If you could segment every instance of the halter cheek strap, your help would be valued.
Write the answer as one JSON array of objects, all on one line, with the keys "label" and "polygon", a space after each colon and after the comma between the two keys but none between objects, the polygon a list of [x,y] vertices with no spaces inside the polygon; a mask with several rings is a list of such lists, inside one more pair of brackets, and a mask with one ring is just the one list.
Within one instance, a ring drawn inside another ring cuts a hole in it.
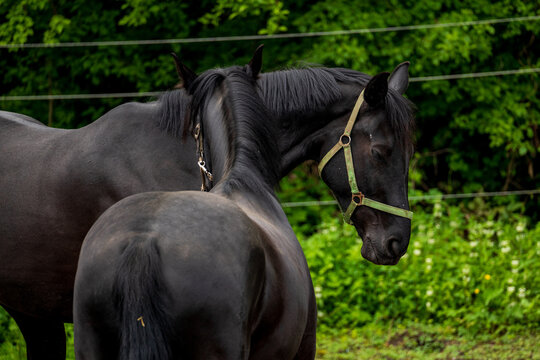
[{"label": "halter cheek strap", "polygon": [[344,131],[339,140],[321,160],[318,167],[320,176],[326,164],[343,148],[344,151],[347,173],[352,195],[351,202],[343,214],[345,222],[352,225],[351,217],[357,207],[361,206],[365,206],[398,216],[412,219],[413,213],[411,211],[382,203],[365,197],[363,193],[359,191],[355,175],[351,146],[351,132],[359,112],[361,106],[364,100],[364,91],[362,91],[358,98]]}]

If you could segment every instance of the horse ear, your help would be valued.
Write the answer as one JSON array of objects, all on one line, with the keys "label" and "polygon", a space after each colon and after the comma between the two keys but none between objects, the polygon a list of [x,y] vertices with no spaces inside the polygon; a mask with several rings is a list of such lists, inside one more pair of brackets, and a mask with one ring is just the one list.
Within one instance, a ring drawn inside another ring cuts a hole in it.
[{"label": "horse ear", "polygon": [[389,86],[400,93],[400,94],[404,94],[408,87],[409,81],[409,77],[408,70],[410,63],[407,61],[398,65],[391,74],[389,78]]},{"label": "horse ear", "polygon": [[262,56],[264,45],[265,44],[260,44],[257,48],[252,58],[248,64],[248,67],[251,71],[251,75],[255,80],[258,76],[262,68]]},{"label": "horse ear", "polygon": [[177,73],[179,78],[183,85],[183,87],[187,89],[193,82],[197,77],[197,74],[179,60],[178,56],[173,52],[171,54],[174,60]]},{"label": "horse ear", "polygon": [[385,98],[388,91],[388,81],[387,81],[389,74],[388,72],[384,72],[373,76],[366,86],[364,92],[364,98],[370,107],[376,107],[384,103]]}]

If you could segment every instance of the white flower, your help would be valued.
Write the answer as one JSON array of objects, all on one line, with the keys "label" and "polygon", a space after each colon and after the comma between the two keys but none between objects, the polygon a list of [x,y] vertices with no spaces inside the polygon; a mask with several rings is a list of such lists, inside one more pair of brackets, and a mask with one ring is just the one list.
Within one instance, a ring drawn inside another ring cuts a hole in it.
[{"label": "white flower", "polygon": [[324,316],[324,313],[322,311],[318,311],[317,315],[319,316],[317,317],[321,317],[320,318]]},{"label": "white flower", "polygon": [[512,260],[511,264],[512,264],[513,267],[517,267],[519,264],[519,260]]},{"label": "white flower", "polygon": [[470,258],[471,257],[473,258],[478,257],[478,253],[474,252],[471,252],[470,254]]},{"label": "white flower", "polygon": [[510,243],[506,240],[505,240],[501,242],[500,245],[502,247],[507,247],[509,244]]},{"label": "white flower", "polygon": [[515,268],[511,270],[512,273],[517,274],[518,273],[518,269],[515,269]]},{"label": "white flower", "polygon": [[515,281],[511,278],[510,278],[506,281],[510,284],[511,284]]},{"label": "white flower", "polygon": [[501,250],[502,253],[506,253],[510,252],[511,248],[509,247],[503,247]]},{"label": "white flower", "polygon": [[516,231],[519,232],[523,232],[525,228],[525,224],[523,223],[519,223],[516,227]]},{"label": "white flower", "polygon": [[494,236],[492,235],[496,232],[493,230],[489,229],[485,229],[483,230],[482,231],[482,232],[485,236],[489,238],[489,237]]},{"label": "white flower", "polygon": [[428,257],[428,259],[427,257],[425,261],[427,261],[425,262],[429,264],[432,263],[432,259]]},{"label": "white flower", "polygon": [[427,241],[429,245],[430,244],[431,245],[435,243],[435,239],[431,238],[430,237]]},{"label": "white flower", "polygon": [[513,286],[509,286],[508,288],[507,286],[507,290],[509,293],[513,293],[515,291],[515,287]]},{"label": "white flower", "polygon": [[469,282],[470,281],[470,277],[466,276],[464,276],[463,279],[465,282]]},{"label": "white flower", "polygon": [[526,294],[526,289],[524,288],[519,288],[518,297],[520,298],[524,298]]},{"label": "white flower", "polygon": [[426,267],[426,271],[431,271],[432,267],[432,266],[428,264]]},{"label": "white flower", "polygon": [[467,266],[462,268],[462,273],[465,274],[469,274],[470,272],[470,268]]},{"label": "white flower", "polygon": [[432,296],[433,294],[433,290],[432,289],[428,289],[426,292],[427,297],[428,296]]},{"label": "white flower", "polygon": [[421,250],[419,249],[415,249],[413,252],[413,253],[415,256],[419,256],[421,254]]},{"label": "white flower", "polygon": [[470,243],[471,248],[472,247],[476,247],[478,243],[477,241],[473,241],[471,242]]},{"label": "white flower", "polygon": [[426,307],[429,308],[431,307],[431,302],[426,302]]}]

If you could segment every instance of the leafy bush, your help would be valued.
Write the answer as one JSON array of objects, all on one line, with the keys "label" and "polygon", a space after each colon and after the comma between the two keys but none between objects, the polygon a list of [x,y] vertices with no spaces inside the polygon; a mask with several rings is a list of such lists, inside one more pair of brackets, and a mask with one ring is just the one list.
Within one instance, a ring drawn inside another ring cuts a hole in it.
[{"label": "leafy bush", "polygon": [[468,203],[471,208],[439,202],[422,209],[415,208],[411,241],[408,252],[396,266],[385,267],[373,265],[362,258],[360,251],[362,243],[353,227],[344,224],[337,218],[326,218],[315,235],[301,241],[311,270],[317,298],[320,328],[328,330],[356,327],[371,322],[392,322],[413,321],[427,323],[436,322],[459,329],[460,333],[474,334],[483,331],[499,331],[537,328],[540,320],[540,298],[538,276],[540,264],[537,260],[540,253],[540,224],[531,225],[520,215],[507,212],[505,206],[490,208],[480,200]]}]

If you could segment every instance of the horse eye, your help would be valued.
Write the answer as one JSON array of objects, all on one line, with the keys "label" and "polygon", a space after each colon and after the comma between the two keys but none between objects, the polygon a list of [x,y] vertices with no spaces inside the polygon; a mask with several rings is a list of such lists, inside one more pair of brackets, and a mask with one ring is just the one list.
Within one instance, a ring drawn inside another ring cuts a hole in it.
[{"label": "horse eye", "polygon": [[389,151],[387,151],[384,149],[379,149],[374,147],[371,150],[372,157],[378,161],[384,162],[388,156],[389,155]]},{"label": "horse eye", "polygon": [[384,160],[382,154],[378,151],[374,149],[371,150],[372,157],[374,157],[376,159],[381,161]]}]

